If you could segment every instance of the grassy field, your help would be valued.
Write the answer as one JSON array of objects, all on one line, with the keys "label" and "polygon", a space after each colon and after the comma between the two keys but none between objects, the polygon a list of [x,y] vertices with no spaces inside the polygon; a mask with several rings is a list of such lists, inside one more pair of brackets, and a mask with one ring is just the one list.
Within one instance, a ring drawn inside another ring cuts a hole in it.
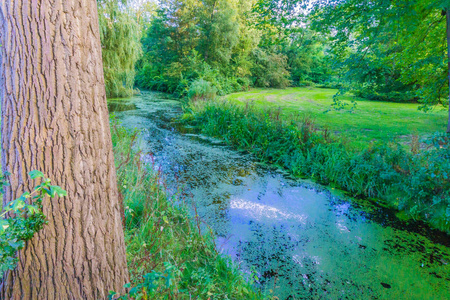
[{"label": "grassy field", "polygon": [[[231,102],[244,104],[251,102],[258,108],[268,108],[277,109],[281,107],[281,115],[285,118],[291,118],[297,115],[310,115],[320,127],[327,127],[332,131],[349,137],[355,145],[362,145],[374,140],[390,141],[394,139],[403,143],[411,142],[411,135],[416,135],[423,137],[439,131],[444,133],[448,116],[445,107],[436,107],[431,111],[426,113],[417,109],[419,105],[371,101],[356,97],[357,106],[352,112],[348,109],[338,111],[334,110],[325,113],[330,107],[337,89],[305,88],[271,89],[255,89],[251,91],[231,94],[225,97]],[[351,96],[343,96],[342,100],[351,100],[356,98]]]}]

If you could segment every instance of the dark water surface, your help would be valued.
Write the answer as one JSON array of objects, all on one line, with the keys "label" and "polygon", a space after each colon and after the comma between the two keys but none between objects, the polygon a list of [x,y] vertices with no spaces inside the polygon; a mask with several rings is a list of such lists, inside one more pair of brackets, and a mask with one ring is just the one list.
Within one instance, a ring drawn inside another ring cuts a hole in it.
[{"label": "dark water surface", "polygon": [[109,108],[126,127],[143,129],[143,149],[153,153],[157,165],[165,176],[169,190],[185,197],[194,203],[201,219],[213,229],[217,236],[217,244],[221,252],[231,255],[244,272],[255,272],[260,279],[262,288],[281,299],[450,299],[450,236],[428,229],[419,223],[401,221],[397,219],[394,212],[384,209],[364,200],[356,200],[343,196],[311,183],[291,179],[280,172],[259,165],[250,157],[230,149],[217,140],[194,134],[188,129],[177,126],[170,121],[181,114],[180,103],[163,94],[145,92],[131,100],[109,101]]}]

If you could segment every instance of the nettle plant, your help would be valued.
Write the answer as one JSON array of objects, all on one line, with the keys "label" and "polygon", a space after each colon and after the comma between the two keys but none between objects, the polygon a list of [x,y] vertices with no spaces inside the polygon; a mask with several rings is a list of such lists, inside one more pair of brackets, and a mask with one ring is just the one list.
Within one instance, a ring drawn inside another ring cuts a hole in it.
[{"label": "nettle plant", "polygon": [[[29,175],[32,180],[41,179],[41,183],[35,187],[32,192],[26,192],[16,200],[10,202],[4,206],[0,216],[0,273],[14,269],[18,261],[17,252],[24,247],[26,241],[31,239],[35,233],[42,229],[47,222],[46,217],[43,212],[43,201],[47,196],[51,198],[66,196],[67,192],[58,186],[51,185],[51,180],[45,177],[43,173],[35,170],[30,172]],[[5,174],[0,180],[0,187],[3,192],[3,187],[8,185],[6,178],[9,174]]]}]

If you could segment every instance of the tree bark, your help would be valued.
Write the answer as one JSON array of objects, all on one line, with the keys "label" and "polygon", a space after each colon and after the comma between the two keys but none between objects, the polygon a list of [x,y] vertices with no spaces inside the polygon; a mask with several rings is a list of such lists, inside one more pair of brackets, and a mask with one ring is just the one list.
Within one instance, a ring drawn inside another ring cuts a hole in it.
[{"label": "tree bark", "polygon": [[19,253],[19,264],[15,270],[6,273],[1,284],[0,299],[105,299],[111,290],[121,292],[128,279],[125,248],[105,93],[96,0],[3,0],[0,4],[0,86],[2,121],[1,141],[2,145],[1,161],[3,170],[11,173],[10,184],[4,196],[5,203],[32,189],[35,184],[28,179],[27,173],[32,170],[40,170],[56,184],[68,191],[68,197],[44,200],[44,212],[49,222]]},{"label": "tree bark", "polygon": [[449,112],[447,128],[447,133],[450,133],[450,9],[447,9],[446,12],[446,25],[447,41],[448,61],[448,69],[449,89],[449,103],[448,112]]}]

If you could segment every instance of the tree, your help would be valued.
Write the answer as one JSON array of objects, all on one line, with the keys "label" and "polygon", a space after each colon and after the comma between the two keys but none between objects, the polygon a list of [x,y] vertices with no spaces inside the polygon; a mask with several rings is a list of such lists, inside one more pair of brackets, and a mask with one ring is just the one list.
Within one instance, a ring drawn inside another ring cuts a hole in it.
[{"label": "tree", "polygon": [[[355,55],[346,60],[350,70],[349,74],[352,78],[351,70],[355,70],[354,66],[373,56],[379,62],[393,71],[397,81],[404,85],[396,85],[400,87],[410,86],[412,96],[416,97],[423,104],[422,108],[426,110],[431,106],[437,104],[448,105],[449,74],[446,35],[446,21],[445,13],[450,5],[448,0],[363,0],[318,0],[312,14],[314,21],[318,29],[327,30],[333,35],[334,42],[333,47],[336,53],[344,53],[343,49],[350,48]],[[450,112],[448,124],[450,128]]]},{"label": "tree", "polygon": [[[245,85],[245,77],[249,75],[250,64],[248,60],[252,50],[256,45],[258,41],[255,31],[246,26],[247,21],[243,14],[251,9],[251,2],[232,0],[210,0],[206,1],[192,0],[163,0],[153,21],[142,40],[144,53],[144,57],[137,65],[138,72],[136,82],[139,87],[154,89],[182,95],[187,91],[191,83],[200,78],[209,82],[217,88],[221,93],[225,90],[239,90],[239,86]],[[234,77],[239,76],[240,82]]]},{"label": "tree", "polygon": [[33,182],[28,181],[27,173],[32,170],[41,170],[57,184],[67,191],[68,197],[43,202],[43,209],[49,223],[29,241],[19,253],[19,263],[16,269],[5,274],[1,286],[0,299],[105,299],[110,290],[121,291],[128,278],[123,232],[105,93],[96,0],[34,1],[19,1],[11,0],[0,3],[0,14],[1,70],[0,74],[2,125],[2,170],[11,172],[10,186],[6,188],[4,199],[5,203],[33,187]]},{"label": "tree", "polygon": [[139,25],[141,30],[146,30],[151,23],[152,18],[155,16],[157,8],[156,0],[129,0],[127,3],[131,10],[136,20]]},{"label": "tree", "polygon": [[237,6],[238,4],[236,0],[205,0],[203,3],[201,12],[199,18],[199,26],[201,34],[199,49],[200,53],[202,53],[205,61],[212,64],[220,67],[230,62],[233,48],[237,45],[239,38],[239,28]]},{"label": "tree", "polygon": [[[340,69],[346,71],[345,77],[352,81],[356,76],[359,82],[369,79],[368,85],[383,89],[396,89],[397,94],[409,93],[408,98],[419,99],[424,110],[435,104],[450,105],[449,89],[450,73],[449,66],[450,36],[449,32],[450,22],[446,17],[450,4],[449,0],[259,0],[255,10],[263,17],[265,23],[276,24],[287,24],[289,29],[293,23],[312,19],[313,28],[324,33],[328,33],[332,38],[332,48],[345,67],[340,64]],[[450,134],[450,107],[447,130]],[[371,70],[366,69],[371,64]],[[363,84],[367,87],[367,82]]]},{"label": "tree", "polygon": [[141,54],[141,46],[140,42],[141,34],[138,21],[134,19],[131,9],[127,8],[127,4],[125,0],[97,0],[99,15],[100,34],[101,40],[105,82],[107,97],[129,97],[133,95],[133,91],[135,75],[135,64]]}]

